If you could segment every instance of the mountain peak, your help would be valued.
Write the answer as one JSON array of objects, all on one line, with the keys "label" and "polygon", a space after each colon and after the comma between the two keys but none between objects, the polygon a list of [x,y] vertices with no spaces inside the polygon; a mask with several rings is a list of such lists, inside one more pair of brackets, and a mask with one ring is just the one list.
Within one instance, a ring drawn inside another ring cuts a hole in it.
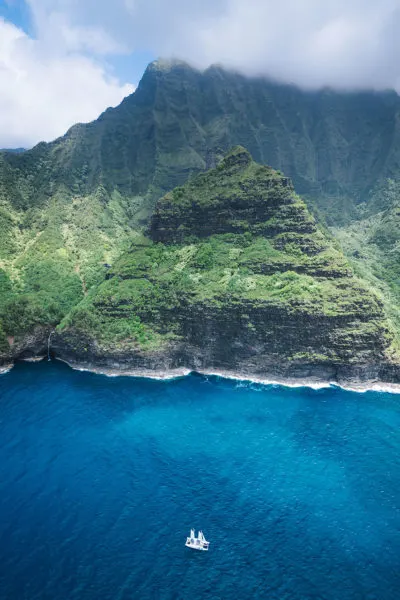
[{"label": "mountain peak", "polygon": [[260,235],[275,234],[282,225],[289,205],[291,218],[295,214],[301,233],[313,233],[315,229],[314,221],[305,210],[305,206],[297,200],[290,179],[283,176],[269,167],[261,165],[252,160],[250,153],[243,147],[239,145],[232,148],[218,166],[188,180],[183,186],[179,186],[159,200],[151,220],[150,233],[153,240],[168,243],[179,242],[189,237],[202,238],[215,234],[251,232]]},{"label": "mountain peak", "polygon": [[147,67],[146,71],[155,72],[153,71],[160,72],[168,72],[174,69],[174,68],[181,67],[189,69],[194,69],[188,63],[182,60],[178,59],[172,59],[158,58],[150,63]]},{"label": "mountain peak", "polygon": [[253,160],[251,155],[249,151],[240,145],[235,145],[231,150],[227,152],[223,159],[221,163],[221,167],[226,168],[230,168],[234,167],[239,168],[244,168],[248,166]]},{"label": "mountain peak", "polygon": [[107,273],[107,280],[71,314],[56,342],[64,357],[75,362],[105,359],[127,367],[155,369],[160,366],[192,368],[238,370],[259,375],[274,374],[293,376],[320,374],[331,380],[341,372],[347,379],[352,371],[358,377],[362,364],[372,373],[393,355],[392,338],[380,299],[354,278],[347,261],[317,226],[304,203],[295,193],[289,179],[269,167],[257,164],[243,147],[237,145],[225,156],[225,162],[234,166],[224,169],[224,160],[215,168],[193,177],[164,196],[157,204],[148,235],[138,237]]}]

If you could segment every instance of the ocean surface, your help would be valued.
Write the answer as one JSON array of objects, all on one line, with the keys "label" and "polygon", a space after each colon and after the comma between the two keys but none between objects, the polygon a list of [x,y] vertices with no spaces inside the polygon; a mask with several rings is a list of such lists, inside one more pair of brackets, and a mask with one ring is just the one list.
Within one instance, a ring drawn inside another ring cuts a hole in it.
[{"label": "ocean surface", "polygon": [[[9,373],[0,377],[0,600],[18,600],[239,599],[264,598],[270,600],[383,600],[400,598],[400,396],[377,392],[355,393],[336,388],[318,390],[259,385],[196,375],[168,382],[122,377],[113,378],[72,370],[65,365],[48,361],[38,364],[19,364]],[[211,545],[208,553],[186,549],[184,543],[190,528],[202,528]]]}]

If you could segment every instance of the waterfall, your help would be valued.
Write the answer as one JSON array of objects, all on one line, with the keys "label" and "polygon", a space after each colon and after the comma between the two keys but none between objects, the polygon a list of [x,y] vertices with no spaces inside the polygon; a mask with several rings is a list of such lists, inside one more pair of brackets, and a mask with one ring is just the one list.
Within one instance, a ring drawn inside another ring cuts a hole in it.
[{"label": "waterfall", "polygon": [[49,335],[48,340],[48,361],[51,361],[50,351],[50,347],[51,339],[52,335],[56,332],[53,330],[52,330]]}]

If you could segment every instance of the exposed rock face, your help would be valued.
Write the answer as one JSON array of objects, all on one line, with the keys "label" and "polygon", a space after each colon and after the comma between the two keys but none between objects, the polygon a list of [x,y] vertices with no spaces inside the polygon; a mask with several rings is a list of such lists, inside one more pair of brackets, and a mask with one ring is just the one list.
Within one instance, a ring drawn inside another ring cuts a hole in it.
[{"label": "exposed rock face", "polygon": [[47,326],[36,326],[31,332],[26,334],[15,337],[8,338],[9,348],[4,347],[0,353],[0,364],[7,364],[17,359],[33,359],[37,357],[47,355],[49,335],[53,331],[51,327]]},{"label": "exposed rock face", "polygon": [[[38,328],[46,331],[63,321],[64,332],[79,331],[83,346],[90,335],[106,353],[114,347],[125,356],[149,355],[151,344],[187,346],[180,322],[174,320],[176,314],[195,314],[201,303],[208,302],[210,314],[232,302],[265,302],[265,320],[277,307],[292,315],[292,304],[299,301],[306,314],[327,317],[327,329],[338,311],[349,317],[344,331],[357,330],[362,339],[373,326],[379,339],[385,328],[383,315],[362,321],[362,315],[378,314],[365,299],[374,297],[356,282],[345,259],[320,232],[301,201],[294,193],[289,179],[267,168],[257,167],[242,148],[230,153],[221,164],[224,152],[235,144],[244,144],[261,164],[270,164],[292,178],[297,191],[332,224],[347,223],[354,215],[368,217],[381,210],[387,211],[371,236],[368,250],[364,251],[366,223],[355,222],[360,236],[353,250],[353,229],[347,233],[346,251],[364,278],[371,254],[376,257],[370,266],[372,287],[379,289],[400,332],[398,216],[393,194],[400,165],[400,97],[394,92],[370,92],[340,93],[327,89],[312,93],[259,78],[247,78],[214,66],[202,72],[182,62],[150,64],[135,93],[91,123],[74,125],[63,137],[21,153],[0,152],[0,362],[40,349],[33,333]],[[137,243],[139,227],[148,227],[157,200],[170,189],[177,188],[157,204],[146,247]],[[337,341],[330,355],[321,350],[324,360],[342,360]],[[217,169],[187,185],[175,188],[209,167]],[[393,345],[388,332],[379,348],[387,344],[386,357]],[[315,341],[303,354],[315,356],[319,343]],[[362,364],[379,359],[372,348]],[[136,240],[132,250],[116,261],[128,249],[131,239]],[[349,333],[343,345],[349,348],[352,337]],[[14,338],[11,349],[7,338]]]},{"label": "exposed rock face", "polygon": [[[106,347],[74,330],[55,337],[52,347],[53,352],[71,365],[96,370],[146,373],[155,375],[180,369],[223,372],[264,379],[305,379],[318,382],[336,382],[342,384],[356,384],[362,382],[400,382],[400,369],[398,364],[388,361],[386,356],[387,344],[373,334],[359,337],[356,333],[349,339],[345,333],[347,327],[357,323],[344,320],[335,324],[327,318],[314,319],[304,315],[288,318],[287,314],[271,314],[266,307],[246,307],[247,314],[242,315],[240,306],[230,310],[225,306],[218,312],[214,307],[197,305],[194,312],[191,306],[186,313],[181,313],[180,329],[185,341],[172,341],[159,347],[148,350],[135,349],[122,346]],[[344,353],[329,360],[326,355],[314,356],[309,354],[309,349],[318,347],[322,352],[341,343]],[[177,315],[166,315],[170,324],[177,321]],[[249,323],[260,327],[254,332],[249,330]],[[298,358],[293,357],[292,351],[297,351]],[[299,353],[299,349],[304,351],[304,357]]]},{"label": "exposed rock face", "polygon": [[71,190],[74,195],[85,196],[94,192],[103,184],[109,193],[115,190],[132,200],[140,196],[146,217],[161,194],[184,182],[188,176],[214,165],[216,156],[238,143],[246,146],[258,161],[280,169],[292,178],[299,193],[312,197],[323,212],[335,219],[346,219],[354,210],[354,204],[368,199],[370,190],[398,171],[400,167],[400,98],[395,92],[367,92],[342,93],[326,89],[312,93],[287,85],[275,83],[262,78],[248,78],[215,66],[201,72],[182,62],[166,64],[155,62],[148,66],[134,94],[124,99],[120,106],[107,110],[93,123],[75,125],[62,137],[49,144],[42,143],[20,154],[8,153],[0,156],[0,184],[15,207],[43,206],[60,188]]},{"label": "exposed rock face", "polygon": [[299,210],[291,181],[287,178],[279,175],[272,169],[260,166],[259,172],[255,171],[247,178],[239,177],[252,162],[250,154],[243,147],[238,147],[231,151],[217,168],[196,178],[191,185],[190,181],[185,187],[179,187],[159,201],[151,220],[150,235],[154,241],[169,244],[184,241],[188,236],[207,237],[214,234],[250,232],[254,234],[269,236],[286,231],[292,222],[296,220],[295,228],[298,233],[313,233],[317,230],[308,212]]},{"label": "exposed rock face", "polygon": [[64,321],[54,339],[53,350],[67,361],[92,367],[125,370],[164,370],[180,368],[229,371],[267,378],[271,376],[310,378],[341,381],[380,379],[400,382],[398,360],[392,334],[379,298],[354,277],[343,256],[321,232],[287,178],[269,168],[257,165],[243,148],[237,147],[214,169],[191,180],[159,201],[149,229],[149,238],[140,239],[108,272],[106,281]]}]

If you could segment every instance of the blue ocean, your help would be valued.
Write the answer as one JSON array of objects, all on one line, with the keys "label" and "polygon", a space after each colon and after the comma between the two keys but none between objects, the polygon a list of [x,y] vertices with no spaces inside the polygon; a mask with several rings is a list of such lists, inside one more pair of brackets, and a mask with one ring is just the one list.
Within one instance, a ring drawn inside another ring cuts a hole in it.
[{"label": "blue ocean", "polygon": [[[38,364],[19,364],[0,380],[0,599],[9,600],[247,599],[260,598],[271,600],[394,600],[400,598],[400,396],[377,392],[355,393],[336,388],[318,390],[267,386],[194,375],[168,382],[124,377],[112,378],[73,370],[59,362],[45,362]],[[211,546],[209,552],[198,552],[184,547],[190,528],[202,529]]]}]

